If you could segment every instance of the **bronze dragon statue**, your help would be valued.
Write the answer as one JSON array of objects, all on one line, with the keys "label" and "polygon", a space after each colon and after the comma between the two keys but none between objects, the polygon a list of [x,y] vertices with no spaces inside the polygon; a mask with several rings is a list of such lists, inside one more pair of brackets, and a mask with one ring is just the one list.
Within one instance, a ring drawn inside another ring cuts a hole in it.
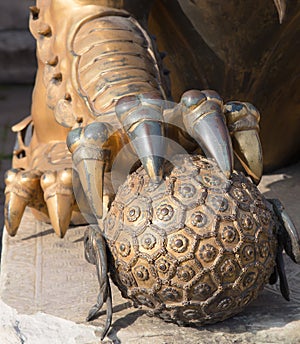
[{"label": "bronze dragon statue", "polygon": [[[242,35],[230,36],[234,26],[234,18],[222,17],[223,24],[216,21],[206,31],[206,22],[211,13],[224,14],[237,4],[234,0],[222,5],[212,1],[168,1],[102,0],[37,0],[36,6],[31,7],[30,29],[37,42],[38,67],[30,115],[12,128],[17,134],[12,167],[6,175],[5,227],[10,235],[16,235],[25,208],[30,207],[37,220],[50,222],[59,237],[64,236],[70,224],[92,224],[85,237],[86,259],[97,266],[100,288],[98,301],[89,314],[89,320],[95,317],[105,301],[109,303],[106,334],[111,322],[111,301],[108,273],[119,287],[123,295],[151,308],[153,314],[180,324],[196,320],[205,323],[221,320],[237,312],[254,298],[269,278],[274,283],[279,273],[283,294],[288,300],[288,291],[282,263],[283,246],[295,262],[300,262],[298,233],[278,201],[265,200],[256,188],[263,172],[262,149],[258,134],[260,117],[258,110],[249,102],[231,101],[224,102],[217,92],[209,90],[198,91],[215,85],[230,98],[235,93],[243,98],[250,83],[260,82],[250,75],[260,67],[257,63],[250,72],[246,67],[252,57],[247,53],[239,53],[247,46],[239,40]],[[258,5],[263,10],[264,26],[251,30],[248,37],[240,24],[246,43],[255,38],[262,44],[264,37],[256,35],[259,30],[265,35],[273,26],[275,7]],[[179,29],[172,31],[172,13],[176,16],[177,11],[187,13],[195,28],[191,30],[185,20],[178,16],[178,22],[192,35],[184,38],[184,44],[176,47],[181,38]],[[166,62],[171,71],[171,75],[163,63],[164,53],[160,53],[155,41],[177,58]],[[229,35],[229,43],[224,44],[216,38],[221,27]],[[281,22],[284,17],[285,1],[275,0]],[[241,67],[234,77],[229,77],[236,64]],[[150,36],[148,25],[158,37]],[[167,31],[174,33],[173,45]],[[209,64],[202,59],[209,55]],[[226,71],[221,71],[221,59]],[[179,55],[171,53],[178,48]],[[200,44],[191,49],[193,42]],[[125,176],[116,175],[125,171]],[[214,47],[216,55],[210,53]]]}]

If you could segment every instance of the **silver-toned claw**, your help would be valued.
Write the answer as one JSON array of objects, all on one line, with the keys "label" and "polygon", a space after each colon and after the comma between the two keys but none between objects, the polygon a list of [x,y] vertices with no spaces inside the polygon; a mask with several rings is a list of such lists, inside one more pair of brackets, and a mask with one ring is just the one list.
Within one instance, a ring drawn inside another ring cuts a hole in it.
[{"label": "silver-toned claw", "polygon": [[72,154],[72,159],[79,176],[81,184],[89,203],[89,205],[94,215],[99,219],[103,217],[103,200],[104,174],[110,155],[110,150],[105,145],[108,139],[111,129],[109,125],[104,123],[95,122],[88,125],[84,128],[79,128],[75,129],[68,134],[67,143],[69,149]]},{"label": "silver-toned claw", "polygon": [[285,15],[286,9],[286,1],[288,0],[274,0],[275,5],[278,13],[279,19],[280,24],[281,24]]},{"label": "silver-toned claw", "polygon": [[94,226],[90,226],[86,231],[84,235],[84,240],[85,256],[88,262],[94,265],[96,265],[99,284],[99,292],[96,304],[91,308],[87,317],[87,321],[90,321],[98,317],[101,309],[104,303],[108,304],[107,305],[106,321],[104,329],[102,333],[101,340],[103,340],[107,333],[111,325],[112,319],[112,304],[111,289],[108,276],[108,265],[106,251],[106,244],[104,239],[99,229]]},{"label": "silver-toned claw", "polygon": [[278,240],[283,247],[285,251],[289,256],[295,263],[300,264],[300,234],[297,230],[295,226],[287,213],[284,208],[281,202],[277,199],[267,199],[272,204],[274,212],[278,220],[279,227],[278,234]]},{"label": "silver-toned claw", "polygon": [[263,158],[262,149],[259,137],[259,125],[260,115],[257,109],[252,104],[234,101],[226,103],[224,107],[225,109],[225,114],[227,121],[228,128],[232,138],[233,149],[236,156],[247,173],[252,179],[254,183],[258,184],[261,179],[263,171]]},{"label": "silver-toned claw", "polygon": [[276,266],[278,273],[280,284],[280,290],[283,297],[288,301],[290,301],[290,294],[288,282],[286,277],[285,270],[284,262],[282,252],[282,247],[279,247],[278,250],[276,257]]},{"label": "silver-toned claw", "polygon": [[276,267],[278,274],[280,282],[280,289],[282,294],[284,298],[288,301],[290,300],[289,292],[289,288],[284,268],[284,262],[282,253],[284,249],[290,258],[296,263],[300,264],[300,235],[281,203],[278,199],[267,199],[271,204],[274,214],[274,218],[276,222],[277,226],[277,235],[278,245],[276,259]]},{"label": "silver-toned claw", "polygon": [[132,145],[149,176],[154,183],[159,183],[163,176],[163,167],[165,151],[164,130],[162,102],[161,97],[151,94],[145,94],[137,96],[129,96],[121,98],[116,105],[116,113],[118,118],[128,135]]},{"label": "silver-toned claw", "polygon": [[182,112],[183,116],[183,122],[187,131],[198,143],[207,157],[214,158],[227,178],[230,178],[233,168],[233,151],[230,136],[226,126],[222,108],[223,103],[219,95],[213,91],[205,91],[191,90],[184,93],[181,99]]},{"label": "silver-toned claw", "polygon": [[60,171],[46,171],[41,178],[41,186],[44,192],[44,198],[47,205],[49,217],[54,230],[57,235],[62,239],[65,235],[70,223],[73,209],[75,202],[75,197],[73,192],[72,179],[72,171],[69,167],[65,169]]}]

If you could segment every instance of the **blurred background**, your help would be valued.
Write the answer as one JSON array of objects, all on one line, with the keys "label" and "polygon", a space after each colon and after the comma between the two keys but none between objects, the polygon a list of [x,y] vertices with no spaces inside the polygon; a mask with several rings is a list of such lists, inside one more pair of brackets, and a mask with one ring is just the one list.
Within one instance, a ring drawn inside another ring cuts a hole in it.
[{"label": "blurred background", "polygon": [[35,41],[28,30],[29,10],[29,6],[34,5],[35,0],[10,0],[10,1],[0,1],[0,236],[2,236],[3,220],[4,190],[4,183],[3,179],[5,171],[10,168],[11,162],[11,156],[15,139],[15,135],[10,131],[11,126],[29,114],[31,99],[31,94],[33,86],[36,69],[35,50]]}]

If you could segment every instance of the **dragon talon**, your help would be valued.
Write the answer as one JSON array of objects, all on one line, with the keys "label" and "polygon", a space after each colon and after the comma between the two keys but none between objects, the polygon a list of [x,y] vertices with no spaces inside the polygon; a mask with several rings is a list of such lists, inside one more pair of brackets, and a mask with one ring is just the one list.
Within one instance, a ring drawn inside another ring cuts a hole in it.
[{"label": "dragon talon", "polygon": [[99,292],[96,304],[91,308],[87,317],[87,321],[91,321],[98,317],[99,313],[102,307],[105,302],[107,306],[106,317],[106,321],[104,329],[101,337],[101,341],[105,337],[111,325],[112,321],[112,304],[111,289],[109,281],[108,272],[108,267],[106,249],[106,244],[104,239],[99,229],[94,226],[90,226],[84,235],[84,240],[85,256],[88,262],[92,264],[96,265],[97,273],[99,284]]},{"label": "dragon talon", "polygon": [[187,131],[198,143],[207,157],[214,158],[225,175],[229,180],[233,169],[233,154],[230,136],[226,126],[222,108],[222,100],[216,92],[212,91],[203,91],[191,90],[184,93],[181,99],[182,110],[183,114],[183,122]]},{"label": "dragon talon", "polygon": [[290,301],[290,293],[288,284],[285,272],[284,263],[282,252],[282,248],[279,248],[278,251],[276,258],[276,265],[278,273],[280,284],[280,290],[283,297],[288,301]]},{"label": "dragon talon", "polygon": [[163,176],[163,167],[165,151],[164,132],[164,128],[162,112],[163,112],[160,96],[146,95],[142,95],[138,96],[134,96],[124,97],[119,100],[116,106],[116,113],[119,120],[123,126],[131,141],[131,143],[147,173],[154,183],[159,183]]},{"label": "dragon talon", "polygon": [[285,210],[281,202],[277,199],[267,199],[272,205],[273,209],[278,221],[277,222],[279,226],[278,235],[278,240],[283,247],[288,256],[292,259],[295,263],[300,264],[300,235],[296,228],[294,224]]},{"label": "dragon talon", "polygon": [[48,171],[44,173],[41,179],[41,186],[44,192],[44,198],[47,205],[49,217],[52,225],[55,232],[59,237],[63,238],[69,226],[71,219],[74,203],[75,205],[75,197],[73,193],[72,182],[72,170],[68,168],[60,171]]},{"label": "dragon talon", "polygon": [[259,125],[260,115],[257,109],[251,103],[234,102],[225,103],[225,114],[232,139],[234,153],[247,173],[252,179],[254,183],[259,184],[263,171],[263,164],[262,149],[258,133],[259,129]]},{"label": "dragon talon", "polygon": [[7,231],[10,236],[15,236],[17,232],[23,215],[26,207],[28,205],[29,201],[19,196],[15,193],[11,192],[10,193],[6,193],[5,205],[4,210],[5,222],[5,226]]},{"label": "dragon talon", "polygon": [[277,10],[280,24],[281,24],[284,18],[286,11],[286,0],[273,0]]},{"label": "dragon talon", "polygon": [[104,174],[110,154],[109,148],[107,150],[105,144],[106,144],[109,136],[110,126],[104,123],[95,122],[86,126],[84,129],[80,128],[74,130],[69,133],[67,140],[68,147],[73,156],[73,162],[78,173],[81,184],[86,193],[86,196],[89,202],[90,207],[94,215],[99,219],[103,217],[103,196]]},{"label": "dragon talon", "polygon": [[5,226],[10,236],[15,236],[19,227],[22,217],[26,207],[27,206],[33,205],[34,202],[39,202],[40,196],[40,176],[39,172],[33,171],[26,172],[22,170],[13,169],[8,171],[7,172],[5,178],[6,187],[5,192]]}]

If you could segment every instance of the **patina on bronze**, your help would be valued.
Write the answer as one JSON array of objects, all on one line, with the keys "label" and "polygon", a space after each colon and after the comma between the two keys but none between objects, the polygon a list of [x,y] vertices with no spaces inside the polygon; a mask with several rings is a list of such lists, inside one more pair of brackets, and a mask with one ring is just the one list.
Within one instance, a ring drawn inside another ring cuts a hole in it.
[{"label": "patina on bronze", "polygon": [[[16,235],[25,207],[30,207],[38,220],[50,221],[57,235],[63,238],[70,223],[95,223],[85,237],[86,259],[97,266],[100,290],[97,304],[91,310],[88,319],[93,319],[106,301],[109,306],[105,335],[111,323],[112,309],[108,272],[125,296],[153,309],[152,314],[180,324],[190,322],[206,323],[221,320],[237,312],[254,298],[274,271],[278,271],[284,296],[288,299],[288,290],[283,269],[281,252],[283,247],[296,262],[300,262],[298,234],[279,204],[265,201],[253,184],[259,183],[263,168],[261,143],[258,135],[260,115],[257,109],[248,102],[230,101],[224,102],[217,92],[205,89],[213,83],[203,83],[203,74],[198,80],[193,90],[184,92],[187,78],[180,77],[194,72],[175,59],[174,71],[177,79],[170,88],[168,73],[163,67],[162,60],[165,54],[159,53],[155,41],[146,28],[152,1],[58,0],[40,0],[31,8],[30,29],[37,41],[38,68],[30,116],[14,127],[17,137],[12,169],[6,174],[5,226],[10,235]],[[129,142],[132,148],[123,159],[125,165],[133,157],[141,162],[142,168],[132,175],[115,196],[110,177],[115,163]],[[191,157],[191,162],[181,159],[182,170],[171,169],[166,162],[172,155],[167,144],[171,139]],[[243,61],[231,60],[239,54],[225,52],[229,65],[238,65],[244,68]],[[275,1],[282,22],[285,11],[284,1]],[[210,13],[211,3],[193,2],[197,9],[204,7]],[[199,50],[187,49],[184,54],[196,58]],[[224,55],[224,47],[215,46],[219,57]],[[177,103],[170,106],[171,93]],[[155,6],[164,6],[164,1],[157,1]],[[220,69],[212,73],[218,80]],[[239,170],[245,172],[250,179],[245,178]],[[162,36],[156,21],[157,34]],[[276,273],[272,274],[271,281],[276,280]],[[209,29],[205,40],[210,41]],[[150,18],[158,18],[153,11]],[[107,246],[111,253],[106,257]],[[232,8],[234,2],[225,5]],[[182,2],[183,10],[189,12]]]}]

